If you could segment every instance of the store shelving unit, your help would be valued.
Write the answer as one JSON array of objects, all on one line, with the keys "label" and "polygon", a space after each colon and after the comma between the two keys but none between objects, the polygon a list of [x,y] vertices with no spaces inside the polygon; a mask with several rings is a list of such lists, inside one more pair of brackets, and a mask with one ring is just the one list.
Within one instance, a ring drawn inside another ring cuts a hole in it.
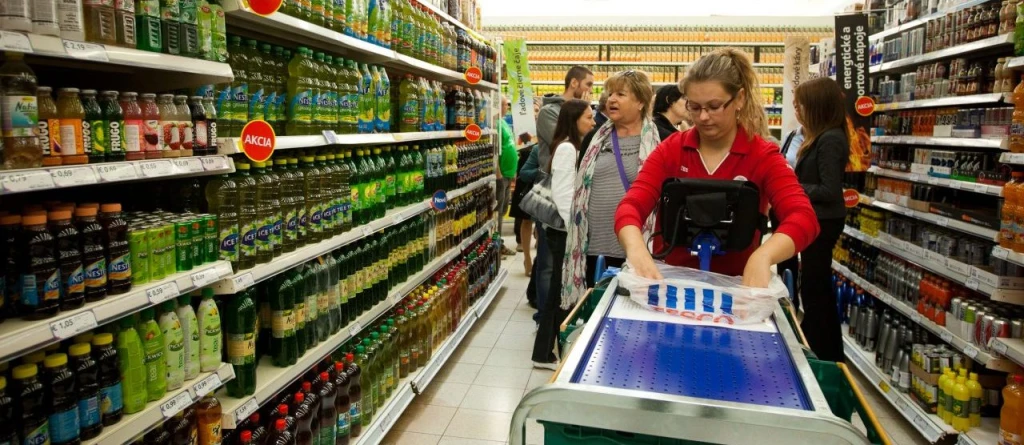
[{"label": "store shelving unit", "polygon": [[1024,153],[1002,153],[1000,156],[999,162],[1005,164],[1024,165]]},{"label": "store shelving unit", "polygon": [[0,171],[0,196],[34,191],[141,180],[200,176],[231,173],[235,171],[232,159],[225,156],[205,156],[137,161],[113,162]]},{"label": "store shelving unit", "polygon": [[442,10],[430,2],[423,0],[415,0],[415,2],[421,5],[431,12],[445,20],[456,27],[465,31],[478,40],[488,40],[485,36],[481,35],[477,30],[463,23]]},{"label": "store shelving unit", "polygon": [[[333,131],[325,131],[318,135],[290,136],[281,136],[276,138],[275,150],[290,150],[294,149],[323,147],[335,145],[350,146],[377,145],[448,139],[465,138],[465,133],[461,130],[451,131],[394,133],[346,134],[338,134]],[[242,154],[240,147],[241,141],[237,138],[218,138],[218,145],[220,154]],[[491,129],[481,131],[482,136],[496,135],[496,131]]]},{"label": "store shelving unit", "polygon": [[413,290],[446,264],[455,259],[480,236],[487,233],[492,229],[494,222],[490,220],[459,245],[438,256],[420,271],[389,292],[387,297],[372,308],[359,316],[356,320],[312,348],[306,350],[305,354],[299,358],[296,364],[288,367],[276,367],[271,364],[269,358],[265,358],[257,367],[257,383],[254,395],[243,398],[233,398],[226,395],[219,396],[222,404],[222,424],[224,429],[234,429],[240,419],[246,418],[285,387],[295,380],[323,358],[333,352],[345,342],[359,333],[365,326],[369,326],[381,315],[389,310]]},{"label": "store shelving unit", "polygon": [[907,57],[893,61],[881,63],[870,68],[870,74],[880,74],[905,71],[922,64],[978,52],[999,49],[1013,44],[1013,33],[999,35],[919,55]]},{"label": "store shelving unit", "polygon": [[[613,65],[611,66],[628,65],[657,66],[674,67],[689,66],[695,62],[654,62],[618,61],[529,61],[529,65],[579,65],[588,66],[586,65],[600,66]],[[773,63],[753,63],[754,68],[782,68],[785,64]]]},{"label": "store shelving unit", "polygon": [[738,42],[710,41],[698,42],[676,41],[548,41],[528,40],[526,45],[552,45],[559,46],[582,45],[599,45],[622,46],[727,46],[744,47],[748,46],[767,47],[784,47],[784,43],[780,42]]},{"label": "store shelving unit", "polygon": [[947,178],[941,178],[913,173],[904,172],[873,166],[869,168],[868,172],[881,176],[906,180],[913,182],[924,183],[953,189],[971,191],[993,196],[1002,196],[1002,186],[992,185],[951,179]]},{"label": "store shelving unit", "polygon": [[[216,294],[227,295],[234,294],[299,265],[384,229],[395,225],[431,209],[430,200],[426,200],[388,211],[385,216],[349,231],[318,243],[306,246],[276,258],[272,262],[258,265],[251,269],[240,271],[213,284]],[[494,175],[490,175],[467,186],[447,193],[450,200],[471,192],[481,187],[489,186],[494,180]]]},{"label": "store shelving unit", "polygon": [[871,142],[874,144],[884,144],[926,146],[935,146],[965,148],[972,148],[1002,150],[1008,149],[1008,140],[1005,138],[964,138],[942,137],[920,136],[896,136],[871,136]]},{"label": "store shelving unit", "polygon": [[952,96],[930,99],[924,99],[900,102],[884,103],[877,104],[875,108],[875,112],[911,109],[945,107],[967,105],[989,105],[1003,103],[1010,103],[1010,98],[1002,93],[986,93],[981,94],[958,96]]},{"label": "store shelving unit", "polygon": [[956,220],[952,220],[947,217],[919,211],[903,206],[879,200],[862,194],[860,203],[869,205],[896,213],[909,217],[952,229],[989,240],[997,241],[998,231]]},{"label": "store shelving unit", "polygon": [[874,34],[869,36],[869,40],[873,41],[887,37],[924,25],[927,21],[942,17],[948,14],[985,3],[991,0],[968,0],[962,2],[956,3],[953,7],[928,14]]}]

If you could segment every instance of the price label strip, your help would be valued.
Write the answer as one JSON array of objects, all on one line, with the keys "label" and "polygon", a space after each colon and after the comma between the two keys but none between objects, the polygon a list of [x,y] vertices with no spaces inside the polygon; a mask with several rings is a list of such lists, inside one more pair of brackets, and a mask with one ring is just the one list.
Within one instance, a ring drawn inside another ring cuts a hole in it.
[{"label": "price label strip", "polygon": [[102,182],[110,182],[130,180],[138,178],[138,174],[134,166],[130,164],[114,164],[102,165],[102,164],[95,167],[96,171],[99,175]]},{"label": "price label strip", "polygon": [[88,310],[50,323],[50,328],[54,338],[61,340],[73,337],[81,333],[94,328],[97,326],[97,320],[92,310]]},{"label": "price label strip", "polygon": [[969,344],[967,345],[966,345],[964,349],[964,353],[972,359],[976,358],[980,351],[974,346]]},{"label": "price label strip", "polygon": [[948,343],[952,342],[953,336],[951,332],[947,331],[943,331],[940,335],[941,339],[945,342]]},{"label": "price label strip", "polygon": [[999,341],[993,341],[992,344],[993,350],[1001,355],[1005,356],[1007,352],[1008,348],[1007,344],[1003,342]]},{"label": "price label strip", "polygon": [[246,289],[253,286],[255,284],[253,276],[251,273],[245,273],[245,274],[235,277],[232,280],[235,290],[239,290]]},{"label": "price label strip", "polygon": [[228,162],[225,157],[215,156],[205,157],[200,158],[203,168],[207,171],[217,171],[224,170],[228,168]]},{"label": "price label strip", "polygon": [[18,32],[4,31],[0,31],[0,50],[27,53],[33,53],[34,51],[29,38],[27,35]]},{"label": "price label strip", "polygon": [[999,259],[1007,259],[1009,255],[1009,251],[1003,248],[997,247],[995,248],[994,248],[992,252],[992,256]]},{"label": "price label strip", "polygon": [[92,168],[88,167],[73,167],[69,168],[61,168],[51,171],[51,176],[54,184],[59,187],[69,187],[94,184],[98,182],[96,175]]},{"label": "price label strip", "polygon": [[144,177],[160,177],[173,175],[174,172],[172,163],[168,161],[148,161],[139,163],[139,168]]},{"label": "price label strip", "polygon": [[197,398],[201,398],[207,394],[215,390],[221,386],[222,382],[218,374],[215,371],[214,373],[204,378],[195,384],[193,388]]},{"label": "price label strip", "polygon": [[158,304],[162,302],[175,297],[179,295],[179,289],[176,282],[172,281],[146,290],[146,294],[152,305],[153,304]]},{"label": "price label strip", "polygon": [[161,412],[164,418],[169,418],[173,417],[180,412],[193,403],[193,399],[187,390],[185,390],[160,405]]},{"label": "price label strip", "polygon": [[362,328],[361,323],[357,321],[353,325],[350,329],[350,334],[351,336],[355,336],[360,332]]},{"label": "price label strip", "polygon": [[217,280],[219,277],[215,269],[208,269],[202,271],[191,274],[191,279],[195,287],[199,288],[209,284]]},{"label": "price label strip", "polygon": [[95,61],[100,62],[109,62],[109,58],[103,45],[96,44],[71,40],[62,40],[63,45],[66,52],[69,56],[78,59]]},{"label": "price label strip", "polygon": [[197,158],[183,158],[171,160],[176,170],[182,173],[195,173],[204,171],[203,163]]},{"label": "price label strip", "polygon": [[29,171],[31,172],[12,173],[1,176],[3,185],[4,191],[9,192],[22,192],[52,188],[54,187],[54,183],[50,174],[45,171]]},{"label": "price label strip", "polygon": [[259,405],[254,398],[251,398],[235,411],[235,422],[237,426],[240,423],[258,410]]}]

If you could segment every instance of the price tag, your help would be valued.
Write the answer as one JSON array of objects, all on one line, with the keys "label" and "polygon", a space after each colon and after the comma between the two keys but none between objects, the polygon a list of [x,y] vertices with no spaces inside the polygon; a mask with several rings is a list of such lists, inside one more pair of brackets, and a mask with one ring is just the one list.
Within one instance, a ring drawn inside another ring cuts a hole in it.
[{"label": "price tag", "polygon": [[964,353],[972,359],[976,358],[980,351],[973,345],[969,344],[967,344],[964,349]]},{"label": "price tag", "polygon": [[157,304],[179,295],[179,290],[176,282],[172,281],[146,290],[147,297],[152,304]]},{"label": "price tag", "polygon": [[366,237],[370,236],[372,233],[372,231],[369,226],[365,226],[364,224],[361,229],[363,236]]},{"label": "price tag", "polygon": [[899,411],[904,412],[906,412],[908,408],[908,405],[905,400],[901,397],[896,399],[896,405]]},{"label": "price tag", "polygon": [[215,281],[219,278],[218,274],[216,273],[215,269],[208,269],[202,271],[191,274],[191,278],[194,286],[198,288],[202,287]]},{"label": "price tag", "polygon": [[930,177],[927,179],[927,183],[931,185],[937,185],[939,182],[939,178]]},{"label": "price tag", "polygon": [[959,190],[963,187],[964,183],[960,181],[956,180],[950,180],[946,183],[950,188]]},{"label": "price tag", "polygon": [[384,415],[380,424],[380,430],[381,432],[386,434],[389,428],[390,428],[391,420],[392,418],[390,413]]},{"label": "price tag", "polygon": [[236,426],[246,419],[258,410],[259,406],[255,399],[256,398],[251,398],[235,411],[235,422]]},{"label": "price tag", "polygon": [[227,158],[219,156],[211,156],[209,157],[201,157],[200,159],[203,167],[205,171],[217,171],[224,170],[228,168],[228,163]]},{"label": "price tag", "polygon": [[53,188],[54,184],[50,174],[45,171],[26,171],[28,172],[6,174],[2,176],[3,187],[6,192],[23,192],[42,189]]},{"label": "price tag", "polygon": [[204,171],[204,167],[202,161],[197,158],[180,158],[172,160],[172,162],[176,170],[181,173],[195,173]]},{"label": "price tag", "polygon": [[1007,259],[1009,251],[1003,248],[999,247],[995,247],[992,252],[992,256],[999,259]]},{"label": "price tag", "polygon": [[323,130],[322,134],[326,140],[328,145],[333,145],[338,143],[337,141],[337,137],[334,131],[328,130]]},{"label": "price tag", "polygon": [[993,350],[998,353],[1005,356],[1007,352],[1008,348],[1007,344],[1001,341],[993,341],[992,346]]},{"label": "price tag", "polygon": [[103,45],[70,40],[66,40],[62,39],[63,45],[68,55],[76,59],[89,60],[101,62],[109,62],[109,58]]},{"label": "price tag", "polygon": [[977,445],[972,441],[970,440],[966,434],[962,433],[958,435],[957,444],[955,445]]},{"label": "price tag", "polygon": [[4,31],[0,31],[0,50],[27,53],[34,53],[30,40],[27,35],[18,32]]},{"label": "price tag", "polygon": [[196,394],[197,398],[201,398],[207,394],[215,390],[221,386],[222,382],[218,374],[215,372],[210,375],[202,379],[193,386],[193,389]]},{"label": "price tag", "polygon": [[130,164],[118,163],[112,164],[102,164],[95,167],[96,172],[98,173],[102,182],[109,182],[129,180],[138,178],[138,174],[134,166]]},{"label": "price tag", "polygon": [[393,216],[392,221],[393,224],[396,225],[402,222],[403,218],[401,211]]},{"label": "price tag", "polygon": [[361,323],[357,321],[353,325],[350,329],[350,335],[353,336],[357,335],[361,330],[362,328]]},{"label": "price tag", "polygon": [[67,339],[86,331],[97,327],[97,321],[94,313],[90,310],[88,310],[50,323],[50,329],[55,339]]},{"label": "price tag", "polygon": [[947,227],[949,223],[948,218],[943,216],[940,216],[936,218],[936,224],[943,227]]},{"label": "price tag", "polygon": [[252,273],[246,273],[242,275],[237,276],[232,279],[233,285],[235,290],[239,290],[246,289],[254,285],[254,279]]},{"label": "price tag", "polygon": [[51,176],[54,184],[59,187],[70,187],[84,185],[94,184],[98,181],[95,174],[91,167],[72,167],[68,168],[61,168],[51,171]]},{"label": "price tag", "polygon": [[160,177],[172,175],[174,172],[172,162],[161,160],[159,161],[148,161],[138,163],[141,172],[144,177]]},{"label": "price tag", "polygon": [[919,414],[916,414],[912,422],[920,429],[925,430],[931,427],[929,422],[925,418]]},{"label": "price tag", "polygon": [[174,397],[160,405],[161,412],[164,418],[171,418],[184,409],[193,403],[193,399],[187,390],[181,392]]},{"label": "price tag", "polygon": [[952,342],[953,336],[951,332],[947,331],[944,331],[939,334],[941,338],[944,342],[948,343]]},{"label": "price tag", "polygon": [[910,174],[909,177],[910,181],[917,182],[921,181],[920,180],[920,175],[918,174]]},{"label": "price tag", "polygon": [[973,290],[978,290],[980,285],[980,282],[975,278],[972,277],[965,280],[965,287],[966,287]]}]

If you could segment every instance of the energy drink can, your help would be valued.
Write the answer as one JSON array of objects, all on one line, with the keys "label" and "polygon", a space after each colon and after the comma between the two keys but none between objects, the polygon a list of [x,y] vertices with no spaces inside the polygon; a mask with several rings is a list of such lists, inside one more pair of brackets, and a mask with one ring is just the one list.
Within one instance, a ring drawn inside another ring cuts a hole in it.
[{"label": "energy drink can", "polygon": [[162,221],[159,226],[163,234],[162,255],[162,263],[165,275],[168,276],[177,273],[176,264],[176,247],[175,226],[172,221]]},{"label": "energy drink can", "polygon": [[151,279],[149,259],[150,257],[150,251],[147,228],[145,226],[137,225],[129,228],[127,235],[128,242],[132,267],[132,272],[131,281],[133,285],[140,285],[146,283]]},{"label": "energy drink can", "polygon": [[1011,337],[1020,339],[1024,334],[1024,323],[1019,319],[1015,319],[1011,321]]},{"label": "energy drink can", "polygon": [[993,336],[993,328],[995,320],[995,316],[986,314],[981,320],[981,324],[979,332],[978,345],[982,350],[988,350],[989,341]]},{"label": "energy drink can", "polygon": [[159,226],[154,224],[148,224],[144,226],[147,236],[149,257],[148,255],[149,273],[151,280],[161,280],[167,276],[162,263],[162,255],[163,234]]},{"label": "energy drink can", "polygon": [[998,318],[993,321],[992,326],[992,338],[1011,338],[1011,330],[1010,323],[1007,319],[1003,318]]},{"label": "energy drink can", "polygon": [[204,214],[202,217],[202,221],[205,247],[203,251],[204,255],[203,263],[209,263],[217,261],[219,257],[219,236],[218,221],[216,215]]},{"label": "energy drink can", "polygon": [[955,296],[950,303],[950,311],[952,315],[954,320],[963,320],[963,310],[962,306],[963,302],[961,298]]},{"label": "energy drink can", "polygon": [[186,221],[190,224],[190,245],[189,258],[191,267],[198,267],[204,263],[205,255],[205,238],[204,229],[201,216],[197,215],[189,216]]},{"label": "energy drink can", "polygon": [[178,219],[173,223],[175,247],[175,254],[174,258],[175,270],[178,272],[188,271],[192,269],[192,248],[191,243],[192,235],[192,226],[191,221],[184,219]]}]

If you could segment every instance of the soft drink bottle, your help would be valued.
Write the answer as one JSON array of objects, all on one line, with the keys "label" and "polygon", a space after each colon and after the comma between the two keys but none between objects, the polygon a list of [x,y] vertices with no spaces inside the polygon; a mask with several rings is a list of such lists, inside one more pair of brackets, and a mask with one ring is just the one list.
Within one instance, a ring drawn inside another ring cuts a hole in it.
[{"label": "soft drink bottle", "polygon": [[213,393],[209,393],[202,398],[197,404],[198,432],[199,445],[216,445],[222,443],[222,427],[221,423],[222,413],[220,402],[214,397]]},{"label": "soft drink bottle", "polygon": [[227,360],[234,367],[236,376],[233,380],[229,381],[227,387],[229,396],[239,398],[253,394],[255,390],[256,378],[255,344],[256,336],[255,328],[257,320],[256,307],[252,299],[252,287],[227,300],[227,305],[222,313],[226,314],[224,324],[227,354]]},{"label": "soft drink bottle", "polygon": [[1011,122],[1009,140],[1009,148],[1011,152],[1018,153],[1024,152],[1024,75],[1021,80],[1014,89],[1012,98],[1014,105],[1014,109]]},{"label": "soft drink bottle", "polygon": [[219,235],[219,259],[230,262],[237,272],[239,261],[239,195],[236,183],[230,175],[223,175],[208,182],[206,186],[205,193],[209,212],[217,216]]},{"label": "soft drink bottle", "polygon": [[1002,389],[1003,403],[1000,413],[999,421],[1000,425],[999,437],[1000,443],[1011,444],[1019,444],[1022,440],[1022,428],[1024,428],[1024,397],[1021,390],[1024,390],[1024,377],[1018,374],[1012,374],[1008,376],[1009,383]]},{"label": "soft drink bottle", "polygon": [[161,304],[161,313],[159,319],[159,325],[165,341],[164,355],[167,369],[166,378],[168,390],[174,390],[182,386],[185,376],[185,338],[181,322],[176,313],[176,302],[172,299]]},{"label": "soft drink bottle", "polygon": [[107,139],[105,160],[113,162],[121,161],[125,160],[126,141],[124,132],[126,123],[123,110],[118,100],[118,92],[109,90],[100,92],[101,98],[99,103],[101,107],[102,117],[102,121],[105,126],[104,133]]},{"label": "soft drink bottle", "polygon": [[60,303],[61,289],[61,276],[58,268],[56,243],[46,225],[48,217],[44,214],[29,214],[22,217],[22,226],[17,243],[20,254],[18,258],[21,288],[18,311],[23,318],[33,320],[46,318],[56,314]]},{"label": "soft drink bottle", "polygon": [[16,403],[14,411],[18,436],[22,439],[22,443],[50,443],[51,436],[49,430],[48,412],[49,408],[45,402],[45,390],[38,376],[38,367],[33,364],[25,364],[15,367],[12,371],[13,382],[12,391]]},{"label": "soft drink bottle", "polygon": [[374,133],[375,106],[375,86],[373,78],[366,63],[360,66],[360,72],[361,78],[359,84],[359,113],[358,117],[359,127],[359,133]]},{"label": "soft drink bottle", "polygon": [[102,430],[100,396],[98,381],[98,366],[96,361],[90,356],[91,348],[89,343],[76,343],[69,348],[70,366],[74,374],[77,393],[77,411],[79,419],[80,439],[86,440],[96,437]]},{"label": "soft drink bottle", "polygon": [[107,295],[115,295],[127,292],[131,289],[131,275],[130,252],[128,243],[127,224],[121,214],[121,205],[116,203],[101,204],[98,220],[102,223],[107,263]]},{"label": "soft drink bottle", "polygon": [[[362,430],[363,421],[362,416],[362,386],[361,382],[362,374],[362,365],[356,362],[355,357],[351,352],[346,355],[345,362],[347,363],[346,372],[350,382],[349,391],[350,402],[351,406],[349,411],[350,415],[349,419],[351,423],[351,437],[358,437]],[[362,346],[356,346],[356,353],[361,356],[365,353]]]}]

